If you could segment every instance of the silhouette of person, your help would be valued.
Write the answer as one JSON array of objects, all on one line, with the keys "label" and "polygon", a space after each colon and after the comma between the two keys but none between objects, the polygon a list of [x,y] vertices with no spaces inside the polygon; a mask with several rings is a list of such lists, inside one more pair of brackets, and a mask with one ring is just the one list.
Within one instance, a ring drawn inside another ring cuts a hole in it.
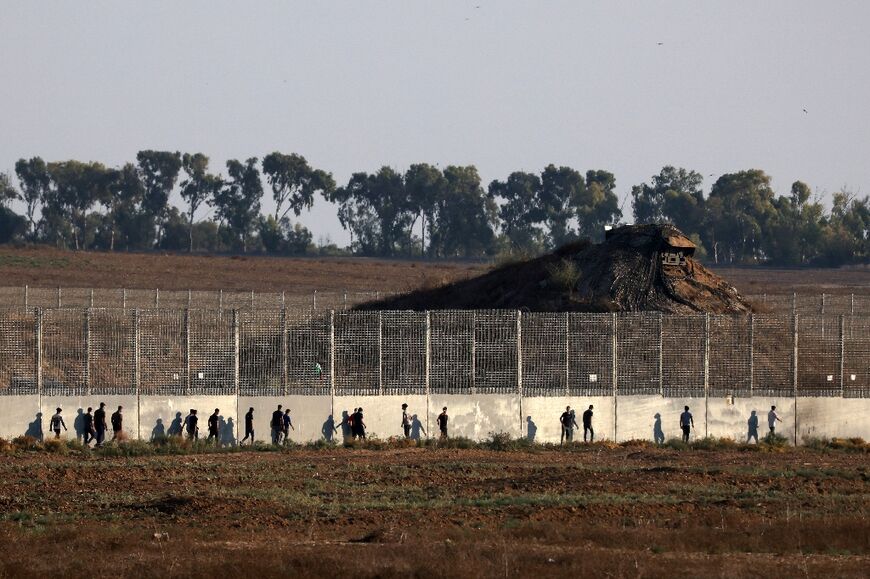
[{"label": "silhouette of person", "polygon": [[84,412],[82,408],[78,408],[76,417],[73,423],[77,441],[78,440],[80,443],[85,435],[84,418]]},{"label": "silhouette of person", "polygon": [[167,433],[168,436],[181,436],[183,431],[183,421],[182,414],[180,411],[176,413],[174,420],[170,424]]},{"label": "silhouette of person", "polygon": [[653,431],[654,440],[656,444],[663,444],[665,440],[665,436],[662,428],[662,424],[661,417],[660,413],[656,413],[654,416],[655,419]]},{"label": "silhouette of person", "polygon": [[227,446],[236,446],[234,421],[232,416],[225,420],[221,416],[219,425],[220,431],[220,444]]},{"label": "silhouette of person", "polygon": [[427,434],[422,424],[418,418],[418,415],[414,414],[411,418],[410,433],[410,438],[418,441],[421,437],[421,430],[424,435],[428,435]]},{"label": "silhouette of person", "polygon": [[[341,427],[343,440],[347,440],[353,435],[352,424],[352,415],[345,409],[342,413],[342,420],[336,428],[336,432]],[[354,413],[357,411],[354,409]]]},{"label": "silhouette of person", "polygon": [[323,424],[321,428],[321,433],[324,439],[328,441],[332,441],[334,434],[338,431],[334,422],[334,418],[331,413]]},{"label": "silhouette of person", "polygon": [[35,416],[35,420],[29,423],[26,431],[25,432],[25,436],[29,436],[39,441],[43,441],[43,424],[42,420],[43,414],[39,411]]},{"label": "silhouette of person", "polygon": [[155,426],[152,431],[150,439],[152,441],[158,440],[166,437],[166,432],[162,418],[158,418]]},{"label": "silhouette of person", "polygon": [[759,421],[756,410],[752,410],[750,418],[748,420],[748,433],[746,442],[748,443],[753,438],[755,439],[755,443],[758,444],[759,442],[758,435],[758,431]]},{"label": "silhouette of person", "polygon": [[534,442],[536,438],[537,427],[531,416],[527,416],[526,422],[527,424],[527,438],[530,442]]}]

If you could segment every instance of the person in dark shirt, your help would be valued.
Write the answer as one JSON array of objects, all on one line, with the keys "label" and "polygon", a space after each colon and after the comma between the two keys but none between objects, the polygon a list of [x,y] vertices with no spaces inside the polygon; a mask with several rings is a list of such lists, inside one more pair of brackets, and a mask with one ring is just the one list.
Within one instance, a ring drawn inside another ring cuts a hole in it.
[{"label": "person in dark shirt", "polygon": [[83,431],[84,445],[88,447],[90,443],[94,438],[94,418],[92,412],[93,411],[92,407],[88,407],[87,412],[83,415],[82,419]]},{"label": "person in dark shirt", "polygon": [[443,407],[442,412],[437,418],[437,420],[440,432],[440,439],[448,439],[448,433],[447,429],[448,421],[447,407]]},{"label": "person in dark shirt", "polygon": [[254,408],[250,407],[248,412],[245,415],[245,437],[241,440],[240,445],[241,445],[250,438],[251,440],[251,445],[253,445],[255,441],[254,426],[253,422]]},{"label": "person in dark shirt", "polygon": [[101,447],[104,441],[107,428],[106,414],[105,407],[105,403],[101,401],[99,408],[94,413],[94,423],[96,434],[96,446]]},{"label": "person in dark shirt", "polygon": [[123,429],[123,425],[122,406],[118,406],[117,411],[111,415],[110,420],[112,426],[113,432],[113,436],[112,441],[115,441],[119,436]]},{"label": "person in dark shirt", "polygon": [[279,445],[283,431],[283,414],[282,405],[279,404],[273,413],[270,425],[272,432],[272,445]]},{"label": "person in dark shirt", "polygon": [[566,439],[570,443],[573,439],[573,425],[574,419],[572,415],[570,406],[567,406],[565,412],[560,417],[560,422],[562,430],[562,436],[560,440],[560,444],[564,443]]},{"label": "person in dark shirt", "polygon": [[221,442],[220,441],[219,428],[220,420],[219,413],[219,409],[216,408],[213,414],[209,416],[207,423],[208,427],[209,434],[207,438],[207,442],[213,440],[217,443]]},{"label": "person in dark shirt", "polygon": [[194,440],[198,439],[198,418],[196,409],[191,409],[189,415],[184,419],[183,426],[187,433],[188,440]]},{"label": "person in dark shirt", "polygon": [[366,427],[363,416],[363,411],[362,407],[359,407],[353,416],[353,422],[354,438],[357,438],[361,440],[366,440],[366,432],[365,434]]},{"label": "person in dark shirt", "polygon": [[401,406],[402,410],[401,428],[402,428],[404,435],[406,439],[410,438],[411,424],[410,417],[407,412],[408,405],[404,402]]},{"label": "person in dark shirt", "polygon": [[587,431],[589,435],[589,442],[594,442],[594,431],[592,427],[593,409],[593,405],[590,405],[588,409],[583,413],[582,418],[584,433],[584,442],[588,441],[587,440]]},{"label": "person in dark shirt", "polygon": [[293,426],[290,413],[290,409],[286,409],[284,414],[282,418],[282,424],[283,442],[285,446],[289,443],[289,432],[291,429],[295,431],[295,427]]},{"label": "person in dark shirt", "polygon": [[67,428],[63,419],[61,415],[62,411],[62,408],[56,408],[56,414],[51,417],[50,422],[50,429],[55,432],[55,438],[60,438],[61,426],[65,432]]},{"label": "person in dark shirt", "polygon": [[683,434],[682,437],[683,442],[689,442],[691,428],[694,428],[693,417],[689,410],[689,406],[684,406],[684,412],[680,416],[679,423]]}]

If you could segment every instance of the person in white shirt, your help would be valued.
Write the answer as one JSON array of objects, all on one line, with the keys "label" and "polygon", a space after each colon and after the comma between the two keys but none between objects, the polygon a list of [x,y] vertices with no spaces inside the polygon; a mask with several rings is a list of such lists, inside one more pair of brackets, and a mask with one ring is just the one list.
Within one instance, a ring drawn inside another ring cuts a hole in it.
[{"label": "person in white shirt", "polygon": [[768,420],[770,435],[772,437],[775,433],[775,425],[777,421],[782,422],[781,418],[780,418],[776,412],[776,406],[771,406],[771,410],[768,414]]}]

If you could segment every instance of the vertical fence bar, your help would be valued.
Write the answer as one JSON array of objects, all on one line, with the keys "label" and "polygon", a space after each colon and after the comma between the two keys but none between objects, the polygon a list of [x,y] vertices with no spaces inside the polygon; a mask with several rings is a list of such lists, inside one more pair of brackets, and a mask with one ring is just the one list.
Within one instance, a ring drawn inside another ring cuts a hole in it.
[{"label": "vertical fence bar", "polygon": [[122,288],[122,308],[125,312],[127,308],[127,292],[126,288]]},{"label": "vertical fence bar", "polygon": [[57,289],[56,302],[56,307],[61,309],[62,305],[62,299],[61,295],[62,291],[60,286],[59,285]]},{"label": "vertical fence bar", "polygon": [[233,380],[234,394],[238,400],[240,393],[240,329],[238,309],[234,308],[233,311],[233,346],[234,350],[233,355]]},{"label": "vertical fence bar", "polygon": [[564,318],[565,336],[565,379],[566,377],[565,393],[566,397],[570,397],[570,328],[569,313],[565,312]]},{"label": "vertical fence bar", "polygon": [[282,291],[281,294],[281,308],[284,309],[286,305],[285,291]]},{"label": "vertical fence bar", "polygon": [[317,309],[317,290],[314,290],[312,296],[312,309],[315,310]]},{"label": "vertical fence bar", "polygon": [[347,291],[345,290],[343,294],[343,308],[346,312],[348,306],[347,297]]},{"label": "vertical fence bar", "polygon": [[254,290],[251,290],[250,299],[250,306],[252,310],[254,309],[255,305],[255,294]]},{"label": "vertical fence bar", "polygon": [[663,314],[659,311],[658,316],[658,372],[659,392],[662,397],[664,396],[663,383]]},{"label": "vertical fence bar", "polygon": [[187,297],[187,310],[191,309],[192,305],[192,290],[188,288]]},{"label": "vertical fence bar", "polygon": [[708,412],[709,400],[709,378],[710,328],[710,314],[705,312],[704,323],[704,371],[703,375],[704,385],[705,409],[705,428],[704,433],[705,439],[708,435],[708,420],[709,416]]},{"label": "vertical fence bar", "polygon": [[853,293],[851,294],[850,295],[850,315],[854,315],[854,293]]},{"label": "vertical fence bar", "polygon": [[614,440],[618,440],[618,422],[617,418],[618,412],[618,358],[617,315],[615,312],[611,314],[611,355],[612,391],[613,425],[612,423]]},{"label": "vertical fence bar", "polygon": [[43,390],[43,329],[43,312],[41,308],[37,308],[35,314],[35,329],[36,365],[36,385],[40,408],[41,409]]},{"label": "vertical fence bar", "polygon": [[336,390],[335,367],[335,335],[334,310],[330,310],[329,321],[329,370],[330,390],[330,394],[334,399]]},{"label": "vertical fence bar", "polygon": [[155,288],[155,293],[154,306],[156,309],[159,308],[159,288]]},{"label": "vertical fence bar", "polygon": [[839,317],[839,362],[840,384],[840,392],[841,398],[844,397],[844,388],[845,384],[844,375],[845,363],[844,365],[845,351],[845,316],[841,314]]},{"label": "vertical fence bar", "polygon": [[94,306],[94,291],[92,287],[89,291],[89,307],[93,308]]},{"label": "vertical fence bar", "polygon": [[190,374],[191,365],[190,346],[190,310],[186,309],[184,312],[184,366],[185,366],[183,382],[185,395],[190,395],[190,385],[191,381]]},{"label": "vertical fence bar", "polygon": [[425,332],[424,345],[425,349],[424,362],[424,390],[428,400],[430,392],[431,355],[431,326],[430,313],[427,309],[425,313]]},{"label": "vertical fence bar", "polygon": [[[823,316],[825,314],[826,304],[826,295],[827,294],[823,293],[821,295],[820,312]],[[823,326],[824,328],[824,323]]]},{"label": "vertical fence bar", "polygon": [[286,309],[282,303],[280,318],[281,331],[282,333],[281,342],[282,376],[281,380],[283,395],[287,396],[289,392],[289,349],[288,338],[287,315]]},{"label": "vertical fence bar", "polygon": [[28,285],[25,285],[24,288],[24,299],[23,297],[24,304],[23,304],[25,308],[27,308],[29,304],[29,289]]},{"label": "vertical fence bar", "polygon": [[476,395],[476,314],[473,310],[471,316],[472,317],[471,328],[471,357],[470,361],[471,387],[471,394]]},{"label": "vertical fence bar", "polygon": [[141,439],[141,380],[140,357],[140,321],[139,308],[133,310],[133,386],[137,401],[137,424],[139,424],[137,432],[137,439]]},{"label": "vertical fence bar", "polygon": [[517,338],[516,336],[517,378],[517,393],[519,400],[519,425],[521,434],[525,434],[523,415],[523,362],[522,339],[522,312],[517,310],[516,330]]},{"label": "vertical fence bar", "polygon": [[377,335],[378,347],[378,385],[379,395],[383,395],[383,325],[382,312],[378,311],[378,331]]},{"label": "vertical fence bar", "polygon": [[84,323],[85,345],[84,376],[85,392],[89,397],[91,394],[91,307],[85,309],[85,319]]},{"label": "vertical fence bar", "polygon": [[218,300],[219,302],[219,311],[222,311],[224,302],[223,299],[223,291],[222,288],[219,292]]},{"label": "vertical fence bar", "polygon": [[749,314],[749,392],[750,398],[754,396],[753,392],[754,390],[755,375],[754,360],[754,314]]}]

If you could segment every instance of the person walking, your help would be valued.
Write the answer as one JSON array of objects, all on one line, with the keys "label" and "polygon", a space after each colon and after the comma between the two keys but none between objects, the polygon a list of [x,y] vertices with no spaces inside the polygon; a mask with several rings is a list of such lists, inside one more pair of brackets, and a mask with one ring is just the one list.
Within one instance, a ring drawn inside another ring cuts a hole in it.
[{"label": "person walking", "polygon": [[437,420],[440,432],[440,438],[444,440],[448,439],[448,432],[447,428],[449,417],[448,419],[447,408],[446,406],[442,408],[442,413],[438,415]]},{"label": "person walking", "polygon": [[60,408],[56,408],[56,413],[51,417],[50,422],[50,429],[55,432],[55,438],[60,438],[61,427],[64,431],[68,430],[66,426],[62,416],[61,417],[62,409]]},{"label": "person walking", "polygon": [[689,410],[689,406],[684,406],[684,412],[680,416],[679,422],[682,433],[682,438],[683,442],[688,442],[691,428],[694,428],[693,417]]},{"label": "person walking", "polygon": [[255,441],[254,426],[253,420],[254,418],[254,408],[250,407],[248,412],[245,415],[245,436],[240,442],[240,446],[246,441],[250,438],[250,445],[253,445]]},{"label": "person walking", "polygon": [[94,424],[94,418],[92,412],[92,407],[88,407],[86,413],[82,417],[84,446],[89,447],[90,442],[94,439],[95,435]]},{"label": "person walking", "polygon": [[665,435],[662,428],[662,422],[660,413],[655,413],[654,418],[654,425],[653,430],[654,440],[656,444],[663,444],[665,441]]},{"label": "person walking", "polygon": [[582,418],[584,433],[584,442],[587,442],[587,431],[589,434],[589,442],[594,442],[594,431],[592,426],[593,410],[593,405],[590,405],[587,410],[583,412]]},{"label": "person walking", "polygon": [[283,414],[282,405],[279,404],[273,414],[270,422],[270,426],[272,433],[272,444],[277,445],[280,443],[283,430]]},{"label": "person walking", "polygon": [[560,422],[562,430],[562,435],[560,439],[560,445],[563,444],[567,440],[568,443],[572,442],[573,438],[573,425],[574,419],[571,414],[571,409],[568,405],[565,412],[560,417]]},{"label": "person walking", "polygon": [[353,423],[352,427],[354,430],[354,438],[357,438],[361,440],[366,440],[366,426],[364,422],[363,412],[363,408],[359,407],[353,416]]},{"label": "person walking", "polygon": [[769,435],[771,438],[775,435],[776,421],[782,422],[781,418],[780,418],[776,412],[776,406],[771,406],[771,410],[768,414]]},{"label": "person walking", "polygon": [[207,423],[209,434],[207,438],[207,442],[214,440],[216,444],[220,442],[220,431],[219,427],[220,423],[219,409],[216,408],[213,414],[209,416]]},{"label": "person walking", "polygon": [[96,434],[96,447],[101,447],[104,442],[106,432],[108,428],[106,418],[105,403],[101,401],[99,408],[94,413],[94,422]]},{"label": "person walking", "polygon": [[755,443],[759,444],[758,433],[759,420],[755,410],[752,410],[750,418],[748,420],[748,434],[746,442],[749,443],[751,439],[755,438]]},{"label": "person walking", "polygon": [[183,426],[187,433],[187,438],[190,440],[198,440],[198,418],[196,409],[190,409],[189,415],[184,419]]},{"label": "person walking", "polygon": [[404,402],[401,406],[402,410],[401,427],[403,430],[404,436],[406,439],[410,438],[411,426],[411,421],[410,417],[407,412],[408,404]]},{"label": "person walking", "polygon": [[123,422],[122,409],[123,407],[119,405],[117,411],[112,414],[110,418],[111,425],[113,430],[113,436],[111,440],[114,441],[118,439],[121,434],[123,427]]},{"label": "person walking", "polygon": [[289,442],[289,432],[291,429],[295,431],[295,427],[293,426],[290,414],[291,410],[287,408],[282,418],[282,422],[283,444],[286,446]]}]

